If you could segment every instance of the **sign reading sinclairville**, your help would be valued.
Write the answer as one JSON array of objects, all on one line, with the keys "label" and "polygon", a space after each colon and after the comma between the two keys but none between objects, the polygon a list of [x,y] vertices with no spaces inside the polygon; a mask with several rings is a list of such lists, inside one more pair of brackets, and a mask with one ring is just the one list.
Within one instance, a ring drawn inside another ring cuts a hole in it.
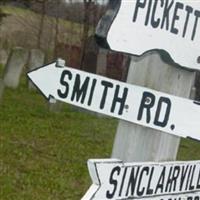
[{"label": "sign reading sinclairville", "polygon": [[123,163],[122,161],[114,159],[102,159],[97,160],[88,160],[88,167],[93,183],[89,190],[81,200],[104,200],[108,199],[119,200],[135,199],[152,200],[200,200],[200,161],[176,162],[150,163]]},{"label": "sign reading sinclairville", "polygon": [[117,14],[107,34],[107,42],[112,50],[129,53],[136,55],[140,55],[147,51],[154,49],[160,50],[161,49],[168,52],[175,63],[188,68],[200,69],[199,57],[200,55],[199,49],[200,49],[200,0],[121,0],[121,4]]}]

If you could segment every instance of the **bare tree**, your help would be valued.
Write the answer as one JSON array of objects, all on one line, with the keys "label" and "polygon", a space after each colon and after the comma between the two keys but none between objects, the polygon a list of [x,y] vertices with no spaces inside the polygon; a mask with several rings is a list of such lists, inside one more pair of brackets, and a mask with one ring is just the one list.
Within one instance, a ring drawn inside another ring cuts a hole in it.
[{"label": "bare tree", "polygon": [[37,38],[37,48],[41,49],[42,36],[44,24],[46,11],[46,4],[47,0],[37,0],[39,4],[40,2],[41,6],[41,17],[39,27]]},{"label": "bare tree", "polygon": [[57,47],[58,43],[59,29],[59,17],[58,13],[59,13],[60,0],[56,0],[56,11],[55,24],[55,28],[54,43],[54,57],[56,58],[58,55],[58,51]]},{"label": "bare tree", "polygon": [[83,26],[82,43],[82,48],[81,55],[80,66],[81,70],[83,68],[83,64],[85,56],[85,51],[87,43],[88,36],[89,30],[90,21],[91,9],[93,3],[92,0],[83,0],[84,6],[84,11]]}]

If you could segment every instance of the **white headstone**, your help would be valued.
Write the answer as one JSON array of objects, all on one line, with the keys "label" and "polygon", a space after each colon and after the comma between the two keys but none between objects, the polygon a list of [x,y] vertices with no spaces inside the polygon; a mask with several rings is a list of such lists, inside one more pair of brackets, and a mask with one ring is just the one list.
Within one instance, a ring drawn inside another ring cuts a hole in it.
[{"label": "white headstone", "polygon": [[15,47],[17,48],[13,48],[10,54],[6,65],[5,68],[3,79],[5,84],[5,86],[13,88],[17,88],[20,80],[20,78],[23,68],[27,62],[28,56],[28,52],[26,49],[19,47]]},{"label": "white headstone", "polygon": [[[39,49],[34,49],[30,50],[30,51],[28,63],[28,69],[29,71],[32,70],[36,69],[38,66],[42,66],[44,63],[45,56],[43,52]],[[35,89],[35,88],[31,82],[29,80],[29,86],[28,84],[29,89]]]}]

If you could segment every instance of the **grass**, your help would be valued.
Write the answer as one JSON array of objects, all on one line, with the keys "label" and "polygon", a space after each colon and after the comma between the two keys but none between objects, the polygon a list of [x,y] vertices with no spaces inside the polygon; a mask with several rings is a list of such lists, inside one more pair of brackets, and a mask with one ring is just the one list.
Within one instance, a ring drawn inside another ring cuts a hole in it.
[{"label": "grass", "polygon": [[182,139],[180,144],[178,153],[177,158],[177,160],[200,160],[200,142],[198,141],[187,139]]},{"label": "grass", "polygon": [[97,158],[110,157],[111,148],[116,125],[116,120],[102,118],[98,118],[93,115],[78,112],[69,106],[65,105],[60,113],[53,113],[49,112],[48,105],[41,95],[36,92],[29,92],[24,83],[18,90],[6,89],[3,100],[0,106],[0,156],[1,160],[0,165],[0,199],[7,200],[13,199],[18,200],[26,199],[26,200],[69,199],[75,200],[81,198],[89,186],[90,182],[86,163],[89,158]]},{"label": "grass", "polygon": [[[57,113],[49,112],[48,104],[38,92],[27,90],[26,81],[22,80],[20,87],[16,90],[6,89],[0,106],[0,199],[5,200],[65,200],[77,200],[81,198],[91,184],[91,181],[88,172],[86,163],[89,158],[109,158],[111,151],[116,128],[117,124],[117,120],[109,118],[101,118],[82,112],[78,112],[73,108],[66,104],[64,104],[61,111]],[[195,141],[184,139],[181,143],[178,155],[178,160],[185,160],[200,159],[200,144]]]}]

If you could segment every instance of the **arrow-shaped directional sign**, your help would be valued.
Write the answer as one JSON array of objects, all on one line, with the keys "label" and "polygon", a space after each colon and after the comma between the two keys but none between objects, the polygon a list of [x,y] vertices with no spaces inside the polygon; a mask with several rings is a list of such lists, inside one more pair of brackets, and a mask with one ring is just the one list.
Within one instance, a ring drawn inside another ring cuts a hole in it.
[{"label": "arrow-shaped directional sign", "polygon": [[93,182],[92,186],[90,188],[82,199],[83,200],[105,200],[109,199],[118,200],[138,199],[149,200],[200,200],[200,161],[174,162],[150,163],[123,163],[122,161],[114,159],[102,159],[94,160],[88,160],[88,166],[89,172]]},{"label": "arrow-shaped directional sign", "polygon": [[191,100],[170,95],[146,88],[114,80],[97,75],[89,73],[63,66],[57,66],[55,62],[28,73],[28,76],[44,95],[47,99],[52,98],[84,108],[93,111],[142,125],[166,132],[172,134],[184,137],[191,137],[200,140],[200,104]]}]

